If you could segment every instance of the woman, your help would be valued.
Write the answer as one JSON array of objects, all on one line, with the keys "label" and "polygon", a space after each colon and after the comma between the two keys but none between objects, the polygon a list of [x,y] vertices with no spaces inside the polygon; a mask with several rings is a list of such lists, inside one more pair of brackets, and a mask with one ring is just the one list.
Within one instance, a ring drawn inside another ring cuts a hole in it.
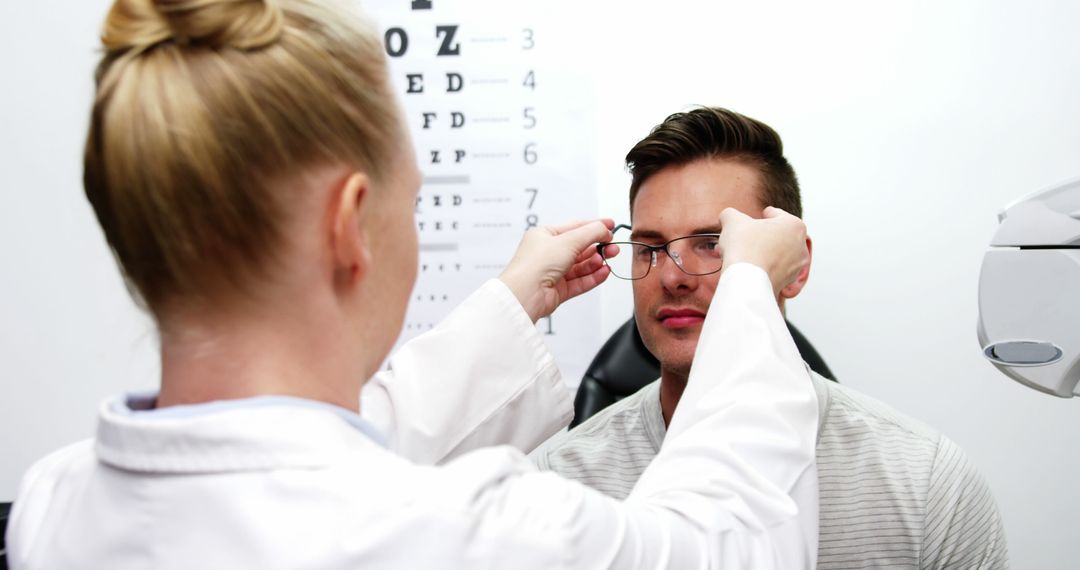
[{"label": "woman", "polygon": [[725,321],[706,321],[691,382],[671,426],[663,449],[625,504],[531,468],[519,451],[506,447],[476,450],[482,444],[511,443],[527,449],[568,419],[565,393],[532,323],[570,297],[594,287],[607,276],[591,245],[609,238],[610,221],[530,232],[500,279],[487,283],[434,332],[411,344],[392,360],[393,375],[378,378],[360,405],[357,395],[387,354],[400,330],[416,272],[418,243],[411,216],[420,179],[402,118],[390,91],[379,36],[344,6],[328,0],[117,0],[108,17],[85,161],[85,190],[130,287],[155,318],[161,337],[162,373],[159,393],[120,397],[102,405],[96,438],[58,451],[37,463],[25,477],[9,529],[9,561],[14,568],[237,568],[411,568],[792,567],[813,565],[813,499],[803,493],[812,482],[817,403],[775,304],[775,295],[806,262],[802,223],[778,211],[758,222],[729,210],[723,216],[726,267],[712,307]]}]

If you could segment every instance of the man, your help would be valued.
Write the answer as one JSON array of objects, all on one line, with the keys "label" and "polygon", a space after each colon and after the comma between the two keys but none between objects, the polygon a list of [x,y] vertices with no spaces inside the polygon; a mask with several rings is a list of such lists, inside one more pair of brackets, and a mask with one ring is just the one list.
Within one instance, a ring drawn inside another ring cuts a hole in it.
[{"label": "man", "polygon": [[[661,378],[608,408],[556,440],[537,460],[541,467],[578,480],[617,498],[625,497],[656,454],[684,389],[722,260],[711,237],[669,241],[686,236],[719,233],[719,213],[728,206],[759,217],[766,206],[775,206],[801,217],[801,202],[795,173],[783,154],[782,143],[775,130],[760,122],[725,109],[701,108],[670,116],[629,152],[626,159],[632,178],[630,190],[632,231],[628,239],[655,247],[622,246],[623,261],[611,260],[615,274],[633,280],[636,322],[645,344],[661,363]],[[816,449],[820,505],[819,568],[1007,568],[1007,548],[1000,518],[987,485],[956,444],[935,431],[862,394],[811,374],[819,405],[819,432]],[[779,305],[799,294],[809,275],[808,265],[796,281],[778,293]]]}]

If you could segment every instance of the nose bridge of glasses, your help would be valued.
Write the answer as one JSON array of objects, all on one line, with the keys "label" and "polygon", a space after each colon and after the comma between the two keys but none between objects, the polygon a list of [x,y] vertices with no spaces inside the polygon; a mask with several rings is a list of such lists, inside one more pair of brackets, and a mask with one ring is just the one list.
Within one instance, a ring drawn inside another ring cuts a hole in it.
[{"label": "nose bridge of glasses", "polygon": [[682,260],[677,252],[673,254],[668,248],[668,244],[657,245],[639,244],[635,244],[639,249],[648,251],[647,263],[642,266],[641,262],[647,261],[640,255],[634,255],[634,262],[637,267],[635,269],[636,278],[640,278],[649,273],[651,269],[656,268],[660,262],[660,257],[659,253],[662,252],[674,261],[675,265],[682,268]]},{"label": "nose bridge of glasses", "polygon": [[662,246],[665,251],[672,259],[678,268],[691,275],[700,275],[712,273],[719,270],[721,259],[714,247],[709,247],[716,237],[707,235],[693,235],[675,239]]},{"label": "nose bridge of glasses", "polygon": [[656,269],[660,264],[661,252],[667,257],[671,259],[674,265],[684,273],[686,272],[684,265],[684,258],[680,251],[669,247],[670,243],[649,247],[650,255],[650,263],[645,269],[647,274],[650,269]]},{"label": "nose bridge of glasses", "polygon": [[[669,258],[680,268],[684,268],[684,258],[681,252],[678,248],[671,247],[677,242],[670,242],[665,245],[663,249]],[[655,249],[654,251],[654,259],[655,257]],[[654,265],[655,267],[655,260]]]},{"label": "nose bridge of glasses", "polygon": [[[673,242],[669,242],[659,245],[637,244],[637,247],[648,248],[649,256],[648,269],[656,268],[660,262],[660,257],[658,254],[662,252],[674,262],[676,267],[683,270],[684,256],[677,248],[672,248]],[[634,256],[636,260],[645,260],[638,256]]]}]

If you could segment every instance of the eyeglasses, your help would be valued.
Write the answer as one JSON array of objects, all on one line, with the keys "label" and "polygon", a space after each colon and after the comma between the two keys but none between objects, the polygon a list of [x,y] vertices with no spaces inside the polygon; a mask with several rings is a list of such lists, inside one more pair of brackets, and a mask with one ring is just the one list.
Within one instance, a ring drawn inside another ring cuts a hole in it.
[{"label": "eyeglasses", "polygon": [[[597,250],[615,277],[628,280],[641,279],[648,275],[651,268],[656,266],[658,259],[658,252],[664,252],[680,270],[687,274],[697,276],[712,274],[721,270],[723,258],[718,244],[719,234],[697,234],[673,239],[663,244],[653,245],[630,241],[615,241],[597,244]],[[620,254],[609,256],[606,251],[610,245],[619,246]],[[630,225],[620,224],[613,229],[613,234],[622,229],[630,230]],[[621,253],[629,250],[629,256]]]}]

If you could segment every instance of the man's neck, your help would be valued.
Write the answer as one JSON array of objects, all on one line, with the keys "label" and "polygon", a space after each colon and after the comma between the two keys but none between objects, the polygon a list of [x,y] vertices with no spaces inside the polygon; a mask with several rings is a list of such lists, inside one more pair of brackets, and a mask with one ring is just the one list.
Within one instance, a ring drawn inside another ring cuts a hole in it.
[{"label": "man's neck", "polygon": [[672,417],[686,386],[689,370],[684,373],[662,368],[661,373],[660,396],[661,409],[665,426],[669,425]]}]

